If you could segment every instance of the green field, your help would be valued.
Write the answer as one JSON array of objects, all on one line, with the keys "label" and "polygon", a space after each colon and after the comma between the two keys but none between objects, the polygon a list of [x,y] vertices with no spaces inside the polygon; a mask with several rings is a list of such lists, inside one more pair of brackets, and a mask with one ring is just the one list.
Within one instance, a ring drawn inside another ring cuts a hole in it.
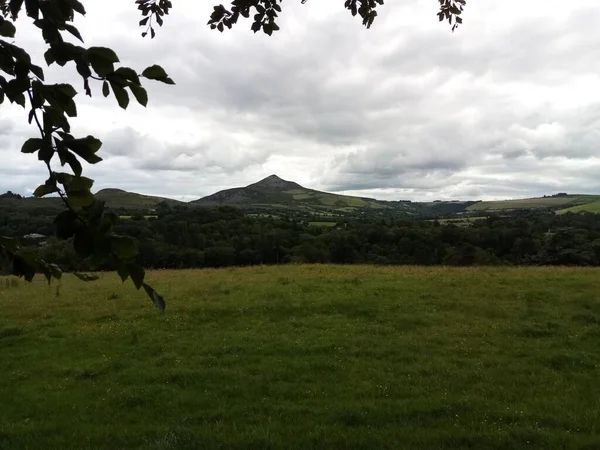
[{"label": "green field", "polygon": [[65,275],[59,290],[38,280],[31,284],[0,280],[0,449],[285,449],[289,448],[374,449],[598,449],[600,441],[600,270],[583,268],[400,268],[314,265],[192,271],[150,271],[149,282],[166,296],[168,304],[164,315],[152,307],[146,297],[110,274],[88,284]]},{"label": "green field", "polygon": [[573,206],[584,205],[590,203],[599,201],[600,197],[596,195],[569,195],[565,197],[555,197],[535,198],[511,200],[493,201],[486,201],[475,203],[467,208],[468,211],[496,211],[520,209],[561,208],[569,208]]},{"label": "green field", "polygon": [[559,214],[563,214],[569,212],[577,213],[582,212],[600,213],[600,200],[599,200],[585,204],[575,206],[557,211]]},{"label": "green field", "polygon": [[320,227],[334,227],[336,224],[336,222],[326,221],[311,221],[313,222],[309,222],[310,227],[311,226]]}]

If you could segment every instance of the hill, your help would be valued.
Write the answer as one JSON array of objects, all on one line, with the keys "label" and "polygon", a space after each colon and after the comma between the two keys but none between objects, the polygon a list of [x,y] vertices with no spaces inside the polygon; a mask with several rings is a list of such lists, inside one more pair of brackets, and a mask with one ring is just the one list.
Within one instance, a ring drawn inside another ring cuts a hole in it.
[{"label": "hill", "polygon": [[156,208],[159,204],[163,202],[169,205],[185,205],[186,203],[171,199],[161,197],[144,195],[130,192],[118,189],[111,189],[102,189],[95,194],[98,199],[105,201],[107,206],[113,208],[123,208],[128,210],[135,209],[149,209]]},{"label": "hill", "polygon": [[558,195],[546,197],[495,201],[482,201],[474,203],[466,209],[470,212],[481,212],[510,211],[526,209],[550,209],[559,212],[572,209],[575,212],[587,211],[594,212],[598,212],[598,205],[594,208],[592,205],[600,200],[600,196],[596,195],[570,194],[572,195]]},{"label": "hill", "polygon": [[276,175],[272,175],[260,181],[247,186],[224,190],[189,203],[203,206],[228,205],[242,207],[269,208],[287,208],[318,212],[353,212],[366,209],[375,210],[392,210],[406,214],[418,214],[410,202],[389,202],[376,200],[371,198],[356,197],[329,193],[306,188],[297,183],[281,179]]}]

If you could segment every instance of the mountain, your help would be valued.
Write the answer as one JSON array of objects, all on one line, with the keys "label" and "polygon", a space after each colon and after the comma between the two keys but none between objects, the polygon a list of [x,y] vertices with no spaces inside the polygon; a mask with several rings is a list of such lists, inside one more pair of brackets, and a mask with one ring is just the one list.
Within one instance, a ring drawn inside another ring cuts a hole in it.
[{"label": "mountain", "polygon": [[258,182],[242,187],[227,189],[191,202],[194,205],[204,206],[227,205],[242,207],[253,207],[288,208],[313,211],[333,210],[343,212],[350,212],[365,208],[382,210],[392,208],[406,211],[409,214],[412,210],[410,202],[388,202],[367,198],[334,194],[306,188],[294,182],[281,179],[276,175],[271,175]]},{"label": "mountain", "polygon": [[130,192],[118,189],[109,188],[98,191],[95,195],[98,199],[105,201],[107,206],[113,208],[138,209],[154,209],[159,203],[164,202],[172,206],[177,205],[185,205],[185,203],[175,200],[161,197],[144,195]]}]

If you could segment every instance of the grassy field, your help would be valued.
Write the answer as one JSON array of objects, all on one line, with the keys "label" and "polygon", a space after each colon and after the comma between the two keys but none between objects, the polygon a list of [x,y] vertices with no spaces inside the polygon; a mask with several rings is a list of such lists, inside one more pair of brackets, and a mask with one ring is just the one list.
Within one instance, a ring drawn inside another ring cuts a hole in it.
[{"label": "grassy field", "polygon": [[321,448],[344,449],[598,449],[600,444],[600,270],[555,268],[393,268],[322,266],[285,266],[195,271],[154,271],[148,279],[168,300],[167,312],[160,314],[140,292],[109,274],[89,285],[66,275],[58,291],[39,280],[32,283],[0,281],[0,449],[254,449]]},{"label": "grassy field", "polygon": [[569,212],[577,213],[582,212],[600,213],[600,200],[599,200],[585,204],[575,206],[557,211],[558,214],[563,214]]},{"label": "grassy field", "polygon": [[477,202],[466,209],[472,211],[496,211],[520,209],[560,208],[569,208],[573,206],[583,205],[598,201],[600,197],[595,195],[569,195],[565,197],[555,197],[537,198],[510,200]]},{"label": "grassy field", "polygon": [[333,227],[337,224],[336,222],[326,221],[311,221],[313,222],[309,222],[310,227],[311,226],[320,227]]}]

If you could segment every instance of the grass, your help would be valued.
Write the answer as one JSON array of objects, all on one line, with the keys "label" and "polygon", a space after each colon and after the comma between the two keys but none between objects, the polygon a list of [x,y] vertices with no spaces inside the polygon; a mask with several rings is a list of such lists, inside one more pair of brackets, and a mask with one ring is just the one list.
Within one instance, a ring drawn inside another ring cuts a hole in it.
[{"label": "grass", "polygon": [[429,222],[433,222],[437,221],[441,224],[453,224],[459,226],[467,226],[479,220],[488,219],[484,216],[478,216],[476,217],[469,217],[453,218],[431,219],[426,220]]},{"label": "grass", "polygon": [[585,204],[575,206],[557,211],[558,214],[563,214],[569,212],[577,213],[582,212],[600,213],[600,200],[599,200]]},{"label": "grass", "polygon": [[564,197],[556,197],[536,198],[512,200],[490,201],[479,202],[472,205],[467,208],[468,211],[506,210],[523,209],[553,208],[562,207],[569,207],[594,202],[599,200],[600,196],[588,195],[571,195]]},{"label": "grass", "polygon": [[167,312],[158,313],[144,296],[112,275],[102,275],[99,281],[87,284],[65,275],[59,290],[38,281],[0,284],[0,449],[176,449],[209,448],[257,449],[318,448],[347,449],[397,448],[418,449],[596,449],[600,440],[600,270],[584,268],[427,268],[405,267],[284,266],[194,271],[150,271],[148,281],[168,298]]},{"label": "grass", "polygon": [[336,222],[326,221],[311,221],[313,222],[309,222],[310,227],[311,226],[320,227],[333,227],[337,224]]}]

